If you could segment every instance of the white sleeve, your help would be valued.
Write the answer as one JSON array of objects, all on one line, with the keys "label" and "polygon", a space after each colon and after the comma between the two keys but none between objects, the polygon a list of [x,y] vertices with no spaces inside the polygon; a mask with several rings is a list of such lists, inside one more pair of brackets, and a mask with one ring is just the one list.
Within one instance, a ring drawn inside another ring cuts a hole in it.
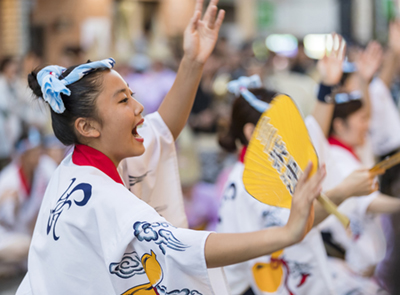
[{"label": "white sleeve", "polygon": [[322,130],[318,123],[313,116],[310,115],[306,117],[305,122],[310,138],[318,156],[320,164],[321,163],[326,163],[327,159],[329,159],[329,144]]},{"label": "white sleeve", "polygon": [[206,241],[210,232],[176,228],[162,218],[153,210],[136,202],[137,209],[140,210],[139,214],[123,215],[125,230],[115,235],[116,240],[103,242],[108,245],[104,249],[106,253],[106,261],[115,291],[119,295],[123,290],[127,294],[135,294],[144,288],[157,290],[157,294],[182,294],[199,295],[214,294],[209,280],[204,251]]},{"label": "white sleeve", "polygon": [[[92,206],[98,226],[101,230],[99,234],[99,240],[95,240],[98,251],[104,257],[110,279],[116,294],[143,294],[138,290],[145,286],[156,289],[158,295],[175,294],[199,295],[213,294],[208,275],[205,257],[205,244],[210,232],[176,228],[169,223],[147,204],[137,198],[120,185],[112,185],[109,189],[103,188],[103,192],[98,194],[96,201]],[[113,199],[108,197],[113,193]]]},{"label": "white sleeve", "polygon": [[176,152],[174,139],[169,129],[158,112],[145,116],[144,126],[137,131],[144,139],[145,151],[143,155],[126,159],[121,164],[119,168],[125,184],[131,192],[150,205],[162,216],[175,226],[187,228],[187,221],[184,209]]},{"label": "white sleeve", "polygon": [[384,155],[397,149],[400,147],[400,119],[399,112],[392,98],[390,91],[381,79],[377,78],[372,81],[369,87],[372,111],[371,115],[370,130],[370,134],[373,151],[375,155]]}]

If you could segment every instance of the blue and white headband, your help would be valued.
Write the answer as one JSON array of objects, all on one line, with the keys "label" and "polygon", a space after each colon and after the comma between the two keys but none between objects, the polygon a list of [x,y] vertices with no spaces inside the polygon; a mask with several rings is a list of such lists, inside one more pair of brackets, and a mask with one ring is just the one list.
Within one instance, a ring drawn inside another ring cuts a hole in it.
[{"label": "blue and white headband", "polygon": [[357,100],[361,100],[362,98],[362,94],[360,91],[356,90],[349,93],[337,93],[335,96],[335,103],[338,104],[346,103],[352,101]]},{"label": "blue and white headband", "polygon": [[67,68],[55,65],[48,66],[42,69],[37,75],[37,80],[40,86],[43,95],[42,98],[47,102],[48,102],[53,111],[60,114],[66,110],[60,94],[71,96],[71,91],[66,86],[71,84],[79,80],[97,68],[107,68],[112,69],[115,64],[115,60],[111,58],[102,60],[83,64],[74,68],[64,79],[60,80],[58,79]]},{"label": "blue and white headband", "polygon": [[258,75],[254,75],[249,77],[243,76],[236,80],[230,81],[227,85],[228,91],[235,94],[237,96],[241,95],[251,106],[261,113],[265,112],[269,108],[269,104],[263,101],[258,99],[255,95],[248,90],[250,88],[258,88],[262,87],[261,79]]}]

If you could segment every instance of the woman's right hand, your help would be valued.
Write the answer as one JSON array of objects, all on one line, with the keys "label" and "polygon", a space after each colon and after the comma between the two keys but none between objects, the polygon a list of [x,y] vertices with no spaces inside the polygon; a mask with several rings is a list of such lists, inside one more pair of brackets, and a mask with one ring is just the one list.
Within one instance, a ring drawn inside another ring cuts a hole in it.
[{"label": "woman's right hand", "polygon": [[285,227],[290,241],[294,244],[300,242],[304,237],[309,229],[308,227],[309,223],[309,219],[313,202],[321,193],[322,189],[322,182],[326,174],[325,166],[323,166],[311,177],[309,178],[312,167],[312,163],[309,163],[302,176],[299,180],[292,198],[292,204],[289,219]]}]

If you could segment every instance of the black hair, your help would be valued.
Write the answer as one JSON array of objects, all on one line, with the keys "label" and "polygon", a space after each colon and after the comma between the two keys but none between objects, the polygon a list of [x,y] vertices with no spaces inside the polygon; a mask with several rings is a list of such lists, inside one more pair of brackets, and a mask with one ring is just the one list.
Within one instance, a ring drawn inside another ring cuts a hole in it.
[{"label": "black hair", "polygon": [[[220,133],[218,141],[220,146],[229,152],[234,152],[237,150],[236,141],[238,138],[243,145],[248,145],[248,141],[245,136],[243,132],[243,128],[247,123],[251,123],[256,125],[258,121],[262,114],[252,107],[241,95],[235,99],[232,106],[231,120],[230,125],[227,131]],[[249,89],[249,91],[255,95],[258,99],[268,103],[272,102],[273,97],[278,93],[262,88],[257,88],[255,89]]]},{"label": "black hair", "polygon": [[[70,96],[62,94],[61,95],[65,108],[64,112],[60,114],[55,112],[50,107],[52,123],[52,127],[55,135],[64,145],[80,144],[74,126],[75,120],[80,117],[87,118],[93,118],[101,124],[101,120],[97,112],[96,103],[95,105],[96,99],[102,90],[102,73],[109,69],[105,67],[96,69],[76,82],[69,85],[67,87],[71,92]],[[38,98],[42,97],[42,93],[41,88],[37,80],[37,74],[41,68],[37,68],[28,75],[28,83],[33,92]],[[78,64],[67,69],[59,78],[60,80],[66,77]]]},{"label": "black hair", "polygon": [[345,103],[337,104],[336,103],[332,118],[330,128],[329,135],[332,135],[334,132],[333,123],[336,118],[340,118],[341,119],[346,123],[349,116],[361,109],[363,105],[361,100],[353,100]]},{"label": "black hair", "polygon": [[9,65],[13,63],[15,60],[13,56],[7,56],[3,58],[0,63],[0,72],[4,72],[5,68]]}]

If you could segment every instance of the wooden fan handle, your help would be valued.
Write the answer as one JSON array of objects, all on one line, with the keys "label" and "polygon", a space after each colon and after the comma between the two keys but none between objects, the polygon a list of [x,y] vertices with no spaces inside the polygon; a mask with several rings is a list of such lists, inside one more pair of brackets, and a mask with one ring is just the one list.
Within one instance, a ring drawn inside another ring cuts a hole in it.
[{"label": "wooden fan handle", "polygon": [[341,213],[337,210],[337,206],[323,193],[321,193],[321,195],[317,197],[317,199],[327,212],[336,216],[339,221],[341,222],[345,229],[347,229],[349,227],[350,223],[350,221],[348,217]]}]

